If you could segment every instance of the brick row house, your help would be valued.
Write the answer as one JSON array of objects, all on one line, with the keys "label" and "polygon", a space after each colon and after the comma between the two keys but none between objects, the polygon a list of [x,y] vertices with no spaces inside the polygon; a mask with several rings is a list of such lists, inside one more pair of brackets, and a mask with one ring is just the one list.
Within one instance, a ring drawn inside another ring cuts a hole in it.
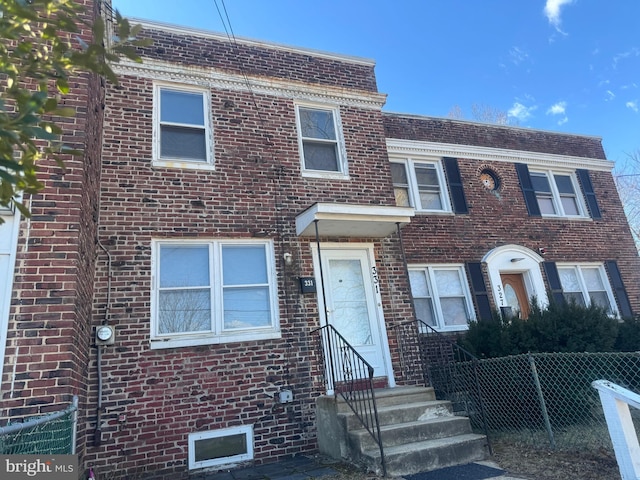
[{"label": "brick row house", "polygon": [[[465,332],[470,321],[480,321],[494,310],[525,315],[531,297],[543,304],[560,297],[601,304],[620,317],[633,316],[640,308],[639,258],[599,138],[384,112],[385,95],[377,91],[373,61],[267,43],[144,21],[142,36],[154,39],[153,45],[142,50],[143,64],[124,61],[115,66],[120,82],[101,89],[97,78],[78,85],[78,99],[88,105],[74,132],[85,146],[85,162],[72,163],[66,173],[46,170],[46,189],[31,200],[31,221],[5,211],[0,242],[2,373],[2,415],[7,418],[42,413],[80,395],[78,446],[84,466],[112,472],[157,471],[180,472],[247,461],[266,462],[317,451],[316,398],[326,393],[317,328],[329,324],[336,328],[374,368],[377,385],[390,389],[417,382],[403,374],[391,327],[417,317],[442,332]],[[227,445],[229,454],[207,455],[212,445]]]}]

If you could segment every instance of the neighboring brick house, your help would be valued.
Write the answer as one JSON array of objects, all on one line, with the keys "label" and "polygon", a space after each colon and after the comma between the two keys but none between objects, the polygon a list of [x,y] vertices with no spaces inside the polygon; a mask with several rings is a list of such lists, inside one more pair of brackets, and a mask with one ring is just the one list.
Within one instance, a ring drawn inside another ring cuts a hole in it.
[{"label": "neighboring brick house", "polygon": [[[69,81],[70,92],[60,103],[76,108],[76,117],[59,119],[64,131],[61,140],[66,146],[84,151],[80,156],[63,155],[64,171],[53,158],[38,161],[38,177],[45,186],[37,195],[26,195],[24,201],[33,214],[29,220],[21,218],[18,212],[7,209],[0,211],[4,223],[0,227],[0,360],[0,416],[4,425],[7,420],[52,412],[69,406],[74,395],[78,396],[81,405],[86,405],[90,361],[93,356],[90,346],[93,337],[92,314],[94,268],[96,256],[97,220],[104,90],[104,81],[96,75],[80,75]],[[77,0],[85,9],[86,24],[74,35],[91,44],[91,23],[94,16],[103,14],[100,4],[90,0]],[[83,453],[85,446],[85,436],[78,436],[77,451]]]},{"label": "neighboring brick house", "polygon": [[[399,205],[410,204],[416,208],[416,216],[402,232],[404,251],[409,268],[417,316],[442,331],[466,330],[467,318],[489,318],[492,310],[508,308],[511,313],[528,308],[528,300],[534,295],[543,305],[548,302],[548,291],[556,298],[571,298],[582,304],[594,301],[622,317],[632,316],[639,308],[638,257],[611,173],[613,165],[606,158],[599,138],[399,114],[384,114],[388,151]],[[439,295],[440,284],[450,292]]]},{"label": "neighboring brick house", "polygon": [[[34,217],[19,238],[49,258],[41,261],[19,246],[11,312],[2,313],[10,321],[2,384],[3,403],[14,409],[67,401],[70,393],[81,393],[79,440],[84,464],[103,472],[176,471],[251,460],[265,462],[316,450],[315,399],[327,391],[322,379],[317,327],[333,324],[374,367],[379,384],[389,387],[416,382],[402,375],[390,326],[419,317],[442,331],[461,331],[496,308],[526,309],[528,296],[546,302],[547,292],[605,304],[622,316],[640,310],[638,258],[600,141],[596,138],[381,112],[386,97],[377,91],[373,61],[247,40],[144,21],[142,36],[153,38],[153,45],[141,51],[144,63],[123,62],[115,66],[120,84],[106,86],[101,172],[90,161],[70,190],[46,191],[33,200]],[[65,232],[64,245],[75,252],[61,256],[38,224]],[[95,347],[88,321],[112,328],[116,336]],[[61,286],[41,269],[54,262],[60,270],[74,275],[72,284]],[[54,355],[62,352],[42,332],[69,344],[71,360]],[[77,98],[97,101],[102,93],[87,84]],[[47,178],[48,189],[65,187],[69,176]],[[210,454],[210,447],[223,444],[230,450],[220,458]],[[292,402],[277,403],[281,391],[292,392]],[[49,347],[35,359],[34,341]],[[65,387],[47,383],[48,378],[65,378]],[[45,390],[28,386],[38,379]],[[92,312],[85,300],[93,294]]]}]

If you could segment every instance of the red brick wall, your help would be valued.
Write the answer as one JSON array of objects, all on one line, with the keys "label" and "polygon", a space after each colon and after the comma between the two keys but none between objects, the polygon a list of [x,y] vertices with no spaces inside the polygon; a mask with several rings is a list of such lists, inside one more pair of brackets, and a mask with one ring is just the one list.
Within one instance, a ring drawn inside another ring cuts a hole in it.
[{"label": "red brick wall", "polygon": [[365,60],[356,63],[345,61],[274,47],[252,45],[242,41],[231,43],[225,39],[191,35],[186,32],[177,33],[148,28],[141,33],[142,37],[153,39],[153,45],[140,50],[142,56],[162,60],[179,65],[194,65],[213,68],[222,71],[241,73],[252,76],[263,76],[312,84],[332,86],[349,89],[377,92],[373,63]]},{"label": "red brick wall", "polygon": [[[14,417],[57,411],[69,405],[73,395],[79,395],[81,406],[85,405],[91,333],[90,326],[93,289],[93,268],[96,251],[96,235],[103,89],[98,77],[83,75],[70,80],[71,92],[61,103],[77,109],[75,118],[59,120],[65,131],[61,139],[66,145],[85,150],[81,156],[65,157],[65,170],[60,169],[53,159],[45,159],[39,163],[39,177],[45,186],[42,192],[24,198],[31,209],[32,218],[21,222],[12,305],[9,321],[8,340],[2,383],[2,414]],[[94,4],[93,0],[83,0],[89,18],[93,15]],[[90,29],[82,29],[78,35],[90,43]],[[84,437],[81,430],[78,445],[79,454],[84,450]]]},{"label": "red brick wall", "polygon": [[385,113],[384,118],[385,131],[388,138],[404,139],[498,148],[600,159],[606,158],[599,138],[595,137],[574,135],[512,127],[477,123],[431,117],[405,115]]},{"label": "red brick wall", "polygon": [[[299,294],[299,276],[313,276],[310,241],[295,236],[295,217],[316,202],[394,205],[381,112],[343,106],[340,110],[349,164],[349,180],[314,179],[301,177],[294,104],[291,99],[221,90],[211,90],[216,171],[161,168],[152,166],[152,81],[125,75],[117,86],[108,87],[104,142],[99,236],[111,256],[109,321],[117,327],[116,346],[106,348],[103,356],[104,406],[101,447],[91,448],[88,462],[101,471],[116,469],[186,470],[188,433],[253,423],[256,437],[255,457],[260,462],[315,450],[315,398],[324,392],[312,330],[319,326],[316,296]],[[248,238],[265,236],[274,239],[282,339],[150,351],[151,238]],[[411,304],[398,292],[407,290],[398,238],[374,243],[388,325],[411,316]],[[105,318],[109,269],[107,255],[101,252],[97,263],[94,323],[100,323]],[[273,395],[284,386],[293,390],[295,401],[289,406],[274,408]],[[324,63],[326,79],[345,74],[340,62]],[[89,380],[92,404],[97,404],[95,360],[91,364]],[[88,412],[88,443],[96,421],[95,411]],[[368,72],[352,75],[351,82],[365,85]],[[294,70],[300,67],[298,58],[288,58],[286,68]],[[293,265],[283,265],[283,253],[292,253]],[[333,241],[365,241],[371,240],[329,239]],[[127,421],[117,421],[121,413]]]}]

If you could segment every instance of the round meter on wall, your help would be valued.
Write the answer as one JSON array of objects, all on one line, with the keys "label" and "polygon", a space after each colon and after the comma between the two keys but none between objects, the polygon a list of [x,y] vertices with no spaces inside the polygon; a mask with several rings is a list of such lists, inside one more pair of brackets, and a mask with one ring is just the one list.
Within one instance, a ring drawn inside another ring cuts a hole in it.
[{"label": "round meter on wall", "polygon": [[99,345],[109,345],[114,343],[114,331],[112,327],[107,325],[97,326],[96,333],[96,343]]}]

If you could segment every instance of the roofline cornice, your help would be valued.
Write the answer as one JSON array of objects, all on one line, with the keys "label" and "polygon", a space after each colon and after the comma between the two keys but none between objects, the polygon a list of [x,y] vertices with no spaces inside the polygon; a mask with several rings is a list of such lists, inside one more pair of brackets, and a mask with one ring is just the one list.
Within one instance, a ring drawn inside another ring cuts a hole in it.
[{"label": "roofline cornice", "polygon": [[159,30],[180,35],[189,35],[221,41],[227,43],[236,43],[254,47],[265,48],[273,50],[279,50],[328,59],[330,60],[370,66],[375,66],[375,60],[367,58],[334,53],[272,42],[266,42],[250,38],[234,36],[231,40],[227,34],[201,29],[199,29],[145,19],[135,18],[127,18],[131,24],[139,24],[144,28],[154,30]]},{"label": "roofline cornice", "polygon": [[611,172],[614,167],[614,163],[605,159],[590,158],[546,153],[476,146],[388,138],[386,142],[389,156],[423,156],[440,157],[449,156],[459,158],[466,158],[484,161],[516,163],[523,163],[536,166],[550,168],[585,169]]},{"label": "roofline cornice", "polygon": [[331,103],[338,105],[347,105],[362,108],[380,110],[386,102],[386,94],[292,81],[287,81],[271,77],[253,76],[224,72],[213,68],[190,65],[179,65],[147,58],[141,64],[128,60],[124,60],[111,66],[116,75],[135,76],[155,80],[180,83],[233,91],[252,92],[256,94],[316,102]]}]

